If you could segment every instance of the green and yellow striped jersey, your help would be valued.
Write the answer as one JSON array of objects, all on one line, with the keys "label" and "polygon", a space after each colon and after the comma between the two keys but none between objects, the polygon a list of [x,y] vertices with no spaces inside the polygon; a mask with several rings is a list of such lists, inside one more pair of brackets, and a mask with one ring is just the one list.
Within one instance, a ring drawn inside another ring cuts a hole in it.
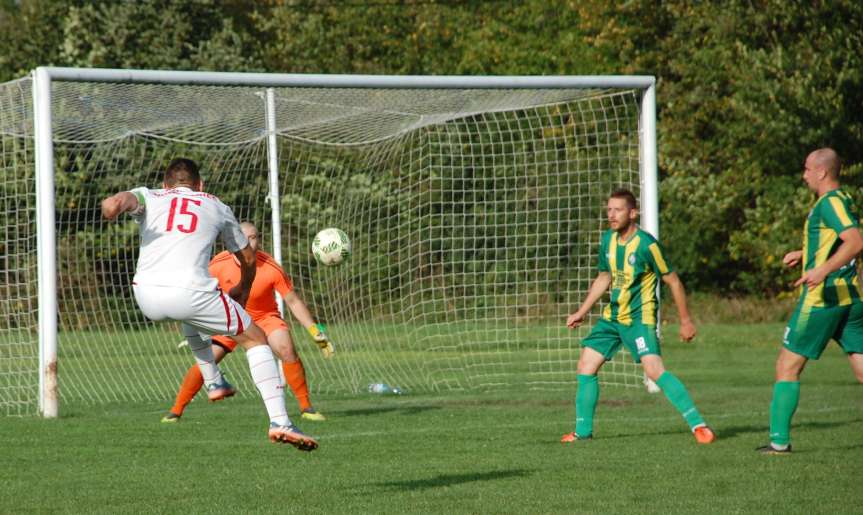
[{"label": "green and yellow striped jersey", "polygon": [[[854,228],[859,226],[858,218],[854,215],[850,195],[837,189],[826,193],[818,199],[808,216],[804,228],[802,266],[803,272],[811,270],[827,261],[837,250],[842,242],[839,235],[848,228]],[[822,283],[810,290],[804,284],[802,292],[804,296],[803,306],[812,308],[842,306],[860,302],[862,297],[856,267],[856,258],[849,263],[828,275]]]},{"label": "green and yellow striped jersey", "polygon": [[627,241],[620,241],[618,232],[613,230],[607,231],[602,235],[598,267],[600,272],[609,272],[612,277],[610,302],[603,311],[603,319],[628,325],[634,322],[651,325],[656,324],[657,299],[656,288],[658,277],[673,271],[665,258],[662,248],[653,236],[639,228]]}]

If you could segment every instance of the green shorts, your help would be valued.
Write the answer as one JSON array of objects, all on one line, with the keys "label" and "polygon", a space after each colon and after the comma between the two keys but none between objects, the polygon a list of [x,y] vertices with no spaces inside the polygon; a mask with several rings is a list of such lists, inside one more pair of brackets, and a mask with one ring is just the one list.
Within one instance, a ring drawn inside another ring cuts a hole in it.
[{"label": "green shorts", "polygon": [[851,305],[821,308],[804,307],[801,299],[786,328],[783,340],[783,346],[790,351],[810,359],[818,359],[831,339],[835,339],[846,353],[863,353],[863,303],[858,302]]},{"label": "green shorts", "polygon": [[661,355],[659,341],[657,337],[655,325],[646,325],[638,323],[633,323],[627,326],[617,322],[611,322],[601,318],[593,328],[588,336],[582,341],[582,345],[590,348],[602,354],[606,360],[612,359],[622,345],[626,346],[636,363],[641,363],[641,357],[647,355]]}]

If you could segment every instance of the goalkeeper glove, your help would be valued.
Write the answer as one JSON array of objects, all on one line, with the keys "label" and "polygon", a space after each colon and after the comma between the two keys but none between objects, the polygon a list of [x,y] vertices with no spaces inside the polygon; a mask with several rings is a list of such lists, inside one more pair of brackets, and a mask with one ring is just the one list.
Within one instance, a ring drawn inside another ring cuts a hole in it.
[{"label": "goalkeeper glove", "polygon": [[334,346],[327,336],[324,331],[324,326],[320,324],[314,324],[307,329],[313,339],[319,347],[325,359],[331,358],[335,352]]}]

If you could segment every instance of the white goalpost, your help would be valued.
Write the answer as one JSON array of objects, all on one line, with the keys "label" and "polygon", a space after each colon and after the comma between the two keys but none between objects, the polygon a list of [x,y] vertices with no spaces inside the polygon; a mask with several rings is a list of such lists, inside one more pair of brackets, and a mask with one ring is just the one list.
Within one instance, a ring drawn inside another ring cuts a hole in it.
[{"label": "white goalpost", "polygon": [[[339,353],[325,362],[300,327],[292,331],[314,392],[361,393],[369,383],[386,382],[411,391],[573,388],[580,343],[601,310],[595,308],[590,323],[574,332],[565,328],[565,317],[581,302],[595,274],[599,237],[605,226],[605,199],[614,188],[627,187],[641,199],[641,226],[658,237],[655,79],[649,76],[453,77],[261,74],[58,68],[42,67],[26,78],[0,85],[0,226],[4,230],[0,267],[0,415],[34,414],[57,417],[60,403],[171,402],[184,370],[194,362],[186,349],[176,347],[177,326],[148,322],[137,310],[129,288],[138,252],[137,228],[131,218],[108,224],[100,219],[98,203],[104,196],[137,186],[158,187],[165,165],[174,157],[189,157],[200,163],[206,190],[220,197],[241,219],[255,222],[265,239],[264,249],[281,263],[311,310],[326,325]],[[325,227],[340,227],[353,239],[354,255],[339,267],[317,267],[309,249],[313,234]],[[622,355],[604,368],[601,379],[612,385],[642,386],[641,371]],[[242,392],[255,391],[241,360],[227,358],[223,367]]]}]

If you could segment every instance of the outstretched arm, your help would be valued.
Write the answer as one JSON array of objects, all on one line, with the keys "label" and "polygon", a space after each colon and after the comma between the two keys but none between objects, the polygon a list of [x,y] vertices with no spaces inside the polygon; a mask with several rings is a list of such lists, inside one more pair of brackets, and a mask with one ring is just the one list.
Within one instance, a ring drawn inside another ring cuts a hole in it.
[{"label": "outstretched arm", "polygon": [[602,296],[611,284],[611,274],[608,272],[600,272],[594,281],[584,301],[577,311],[569,316],[567,320],[567,326],[571,328],[577,327],[583,323],[585,318],[593,306]]},{"label": "outstretched arm", "polygon": [[331,358],[335,352],[335,347],[324,330],[323,326],[315,322],[307,307],[298,294],[292,290],[283,296],[286,305],[293,315],[306,329],[315,342],[319,347],[324,358]]},{"label": "outstretched arm", "polygon": [[232,288],[229,292],[230,296],[244,307],[248,299],[252,284],[256,274],[256,253],[249,244],[246,247],[239,251],[234,253],[240,264],[241,270],[241,277],[239,283]]},{"label": "outstretched arm", "polygon": [[292,314],[303,327],[307,329],[316,323],[314,320],[305,304],[296,292],[292,290],[283,297],[286,305]]},{"label": "outstretched arm", "polygon": [[127,212],[131,212],[137,210],[139,206],[138,198],[132,192],[124,191],[104,199],[101,204],[102,215],[105,219],[113,221],[120,215]]},{"label": "outstretched arm", "polygon": [[685,290],[682,282],[674,271],[662,276],[663,281],[669,286],[678,311],[680,322],[680,328],[679,335],[682,340],[687,342],[692,340],[696,334],[696,330],[687,307]]}]

